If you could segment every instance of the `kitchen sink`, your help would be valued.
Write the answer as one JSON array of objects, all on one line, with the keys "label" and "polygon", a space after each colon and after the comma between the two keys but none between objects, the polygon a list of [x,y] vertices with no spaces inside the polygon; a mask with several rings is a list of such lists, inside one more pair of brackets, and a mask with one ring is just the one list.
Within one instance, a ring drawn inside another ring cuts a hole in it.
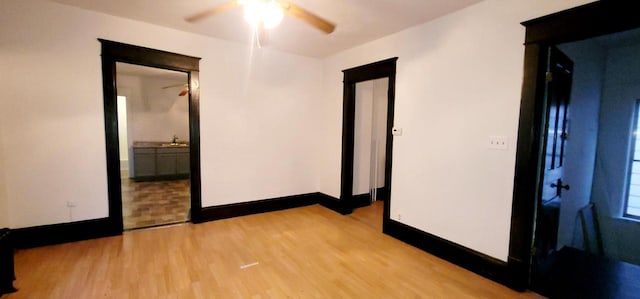
[{"label": "kitchen sink", "polygon": [[185,143],[165,143],[160,146],[165,147],[186,147],[189,145]]}]

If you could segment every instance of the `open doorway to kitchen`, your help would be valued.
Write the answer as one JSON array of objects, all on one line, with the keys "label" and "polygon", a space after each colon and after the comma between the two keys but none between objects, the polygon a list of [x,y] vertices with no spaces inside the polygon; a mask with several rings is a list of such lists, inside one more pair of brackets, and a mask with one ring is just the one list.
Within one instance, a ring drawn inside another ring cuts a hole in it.
[{"label": "open doorway to kitchen", "polygon": [[188,77],[187,73],[118,62],[116,62],[116,79],[119,147],[123,221],[124,230],[134,229],[187,222],[189,220],[190,194],[189,175],[190,171],[189,154],[190,150],[189,129]]},{"label": "open doorway to kitchen", "polygon": [[[199,126],[199,58],[99,39],[102,46],[102,64],[108,184],[109,224],[114,232],[137,228],[187,221],[200,222],[201,216]],[[139,201],[137,209],[128,204],[134,201]],[[175,210],[172,216],[165,210]]]}]

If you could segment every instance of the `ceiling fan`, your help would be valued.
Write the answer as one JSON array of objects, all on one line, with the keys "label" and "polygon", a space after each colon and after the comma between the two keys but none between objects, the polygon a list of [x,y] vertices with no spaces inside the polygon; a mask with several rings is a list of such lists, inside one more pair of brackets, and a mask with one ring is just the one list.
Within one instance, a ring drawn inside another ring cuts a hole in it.
[{"label": "ceiling fan", "polygon": [[285,14],[293,17],[327,34],[332,33],[335,29],[335,24],[328,21],[294,4],[287,1],[277,0],[233,0],[221,4],[196,14],[186,17],[185,20],[192,23],[237,7],[244,7],[244,19],[256,30],[271,29],[279,24]]},{"label": "ceiling fan", "polygon": [[166,86],[162,87],[162,89],[166,89],[176,87],[185,87],[179,92],[178,96],[185,96],[189,91],[189,87],[187,83],[183,83],[185,84],[178,84]]}]

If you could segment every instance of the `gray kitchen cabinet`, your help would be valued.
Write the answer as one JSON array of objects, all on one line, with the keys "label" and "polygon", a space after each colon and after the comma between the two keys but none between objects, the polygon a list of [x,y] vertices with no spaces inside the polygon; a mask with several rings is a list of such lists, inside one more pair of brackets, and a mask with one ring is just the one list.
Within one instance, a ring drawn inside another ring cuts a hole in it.
[{"label": "gray kitchen cabinet", "polygon": [[151,149],[144,148],[142,149],[134,149],[134,164],[134,177],[139,177],[156,176],[156,157],[155,150]]},{"label": "gray kitchen cabinet", "polygon": [[141,181],[169,179],[188,178],[190,171],[189,147],[180,146],[174,147],[153,146],[149,147],[133,147],[134,180]]},{"label": "gray kitchen cabinet", "polygon": [[190,173],[190,159],[189,152],[185,152],[187,153],[178,153],[176,157],[177,159],[177,168],[176,170],[178,174],[186,174]]},{"label": "gray kitchen cabinet", "polygon": [[169,175],[176,174],[176,154],[172,153],[169,154],[165,153],[158,153],[156,163],[157,171],[157,175]]}]

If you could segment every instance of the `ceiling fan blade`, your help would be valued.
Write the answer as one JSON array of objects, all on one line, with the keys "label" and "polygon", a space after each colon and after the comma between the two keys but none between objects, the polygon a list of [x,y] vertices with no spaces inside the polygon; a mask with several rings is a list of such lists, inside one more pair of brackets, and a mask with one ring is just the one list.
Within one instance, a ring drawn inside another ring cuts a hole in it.
[{"label": "ceiling fan blade", "polygon": [[166,89],[175,87],[184,86],[188,86],[188,84],[184,83],[185,84],[180,83],[182,84],[178,84],[170,85],[162,87],[162,89]]},{"label": "ceiling fan blade", "polygon": [[332,23],[304,9],[292,3],[284,1],[280,1],[280,2],[284,9],[284,12],[328,34],[333,32],[335,29],[335,24]]},{"label": "ceiling fan blade", "polygon": [[185,18],[186,21],[192,23],[198,21],[202,19],[234,8],[238,6],[238,1],[234,0],[228,2],[226,2],[211,8],[199,13],[186,17]]}]

